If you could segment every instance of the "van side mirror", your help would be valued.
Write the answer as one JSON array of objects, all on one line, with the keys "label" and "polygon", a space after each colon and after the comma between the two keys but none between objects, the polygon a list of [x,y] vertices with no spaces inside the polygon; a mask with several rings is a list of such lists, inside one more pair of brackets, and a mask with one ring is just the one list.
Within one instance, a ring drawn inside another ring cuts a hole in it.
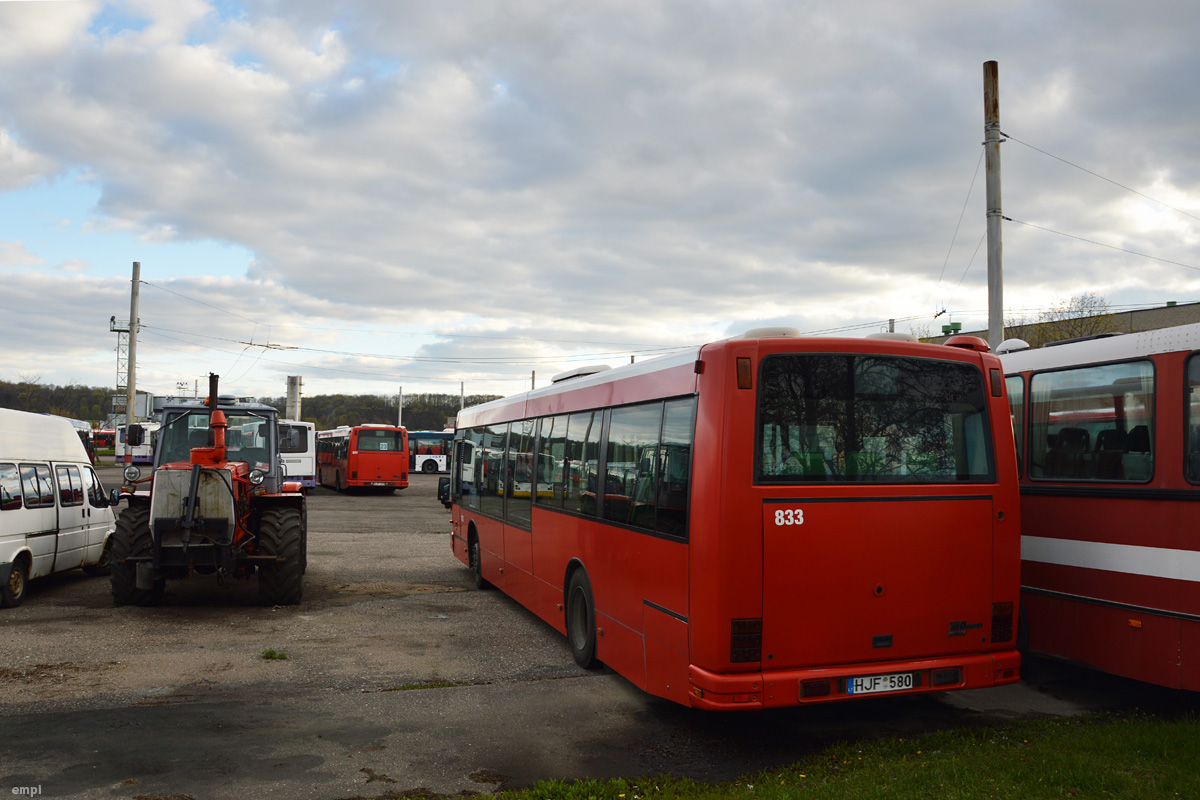
[{"label": "van side mirror", "polygon": [[113,489],[109,498],[109,506],[116,506],[119,504],[120,496],[120,491],[117,489]]},{"label": "van side mirror", "polygon": [[437,498],[447,508],[451,508],[450,495],[450,477],[440,477],[438,483]]}]

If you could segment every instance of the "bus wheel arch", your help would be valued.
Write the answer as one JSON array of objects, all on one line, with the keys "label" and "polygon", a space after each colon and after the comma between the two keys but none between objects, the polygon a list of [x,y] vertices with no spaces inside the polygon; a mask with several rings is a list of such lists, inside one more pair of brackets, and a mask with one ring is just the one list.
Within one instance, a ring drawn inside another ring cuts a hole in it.
[{"label": "bus wheel arch", "polygon": [[468,535],[468,564],[473,576],[475,587],[480,590],[491,589],[493,585],[482,576],[482,557],[478,534],[473,523],[469,526]]},{"label": "bus wheel arch", "polygon": [[2,576],[3,580],[0,584],[0,607],[16,607],[20,605],[26,593],[28,584],[31,560],[27,551],[23,551],[15,557],[13,562],[9,564],[7,573]]},{"label": "bus wheel arch", "polygon": [[578,562],[574,562],[567,576],[564,598],[565,619],[567,635],[573,658],[578,665],[586,669],[592,669],[600,664],[596,657],[597,643],[595,608],[594,599],[589,578],[586,569]]}]

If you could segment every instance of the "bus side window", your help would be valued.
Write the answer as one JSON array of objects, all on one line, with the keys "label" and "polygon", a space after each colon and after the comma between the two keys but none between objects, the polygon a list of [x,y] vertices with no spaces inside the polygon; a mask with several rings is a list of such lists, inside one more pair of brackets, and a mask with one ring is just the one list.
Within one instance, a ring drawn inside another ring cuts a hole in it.
[{"label": "bus side window", "polygon": [[0,464],[0,511],[13,510],[23,508],[20,477],[16,464]]}]

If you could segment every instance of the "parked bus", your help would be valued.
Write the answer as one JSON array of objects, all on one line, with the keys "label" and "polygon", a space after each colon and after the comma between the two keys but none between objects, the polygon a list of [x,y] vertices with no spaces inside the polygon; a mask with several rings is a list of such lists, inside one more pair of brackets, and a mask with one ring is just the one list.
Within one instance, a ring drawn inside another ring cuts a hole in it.
[{"label": "parked bus", "polygon": [[99,450],[106,449],[113,449],[115,446],[115,438],[116,432],[112,429],[98,429],[93,432],[93,442],[95,449]]},{"label": "parked bus", "polygon": [[299,480],[303,488],[307,489],[316,487],[316,443],[315,424],[307,422],[286,420],[279,420],[279,449],[288,479]]},{"label": "parked bus", "polygon": [[[156,421],[147,421],[134,424],[134,428],[141,428],[141,444],[135,445],[131,448],[133,464],[151,464],[154,460],[154,455],[157,444],[160,423]],[[119,425],[116,430],[115,453],[116,462],[124,462],[126,454],[126,425]]]},{"label": "parked bus", "polygon": [[428,431],[409,431],[410,460],[409,465],[410,472],[420,472],[428,474],[448,471],[451,445],[454,435],[453,430],[436,432]]},{"label": "parked bus", "polygon": [[605,371],[566,373],[545,388],[460,411],[450,477],[440,479],[439,496],[452,510],[451,550],[472,572],[477,587],[497,586],[567,636],[575,661],[586,668],[603,662],[646,692],[707,710],[755,709],[842,700],[878,694],[907,694],[994,686],[1018,681],[1020,660],[1014,637],[1019,589],[1019,496],[1009,411],[999,361],[979,338],[955,337],[950,346],[884,339],[802,338],[789,329],[766,329],[673,355]]},{"label": "parked bus", "polygon": [[25,596],[28,580],[80,567],[90,575],[107,574],[109,566],[109,540],[115,529],[115,519],[109,501],[70,419],[0,408],[0,606],[18,606]]},{"label": "parked bus", "polygon": [[1029,652],[1069,660],[1118,675],[1173,688],[1200,691],[1200,501],[1200,324],[1068,343],[1002,355],[1021,463],[1023,632]]},{"label": "parked bus", "polygon": [[373,424],[352,427],[346,426],[317,433],[317,477],[320,485],[340,491],[352,488],[378,488],[392,491],[408,487],[409,451],[407,431],[403,427]]}]

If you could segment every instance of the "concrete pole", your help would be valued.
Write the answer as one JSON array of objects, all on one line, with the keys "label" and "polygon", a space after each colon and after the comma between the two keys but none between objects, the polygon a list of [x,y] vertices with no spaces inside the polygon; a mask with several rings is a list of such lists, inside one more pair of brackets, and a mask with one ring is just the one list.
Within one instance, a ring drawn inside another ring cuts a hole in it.
[{"label": "concrete pole", "polygon": [[398,394],[398,421],[397,426],[402,428],[403,424],[402,420],[403,406],[403,388],[400,384]]},{"label": "concrete pole", "polygon": [[1003,264],[1000,148],[1001,136],[999,112],[998,61],[989,61],[984,64],[986,191],[988,286],[988,341],[993,352],[997,349],[1003,338]]},{"label": "concrete pole", "polygon": [[140,282],[140,262],[133,262],[132,271],[129,343],[128,356],[128,375],[126,406],[126,431],[125,464],[132,465],[132,448],[129,444],[129,435],[131,426],[136,416],[136,356],[137,334],[139,323],[138,313]]}]

